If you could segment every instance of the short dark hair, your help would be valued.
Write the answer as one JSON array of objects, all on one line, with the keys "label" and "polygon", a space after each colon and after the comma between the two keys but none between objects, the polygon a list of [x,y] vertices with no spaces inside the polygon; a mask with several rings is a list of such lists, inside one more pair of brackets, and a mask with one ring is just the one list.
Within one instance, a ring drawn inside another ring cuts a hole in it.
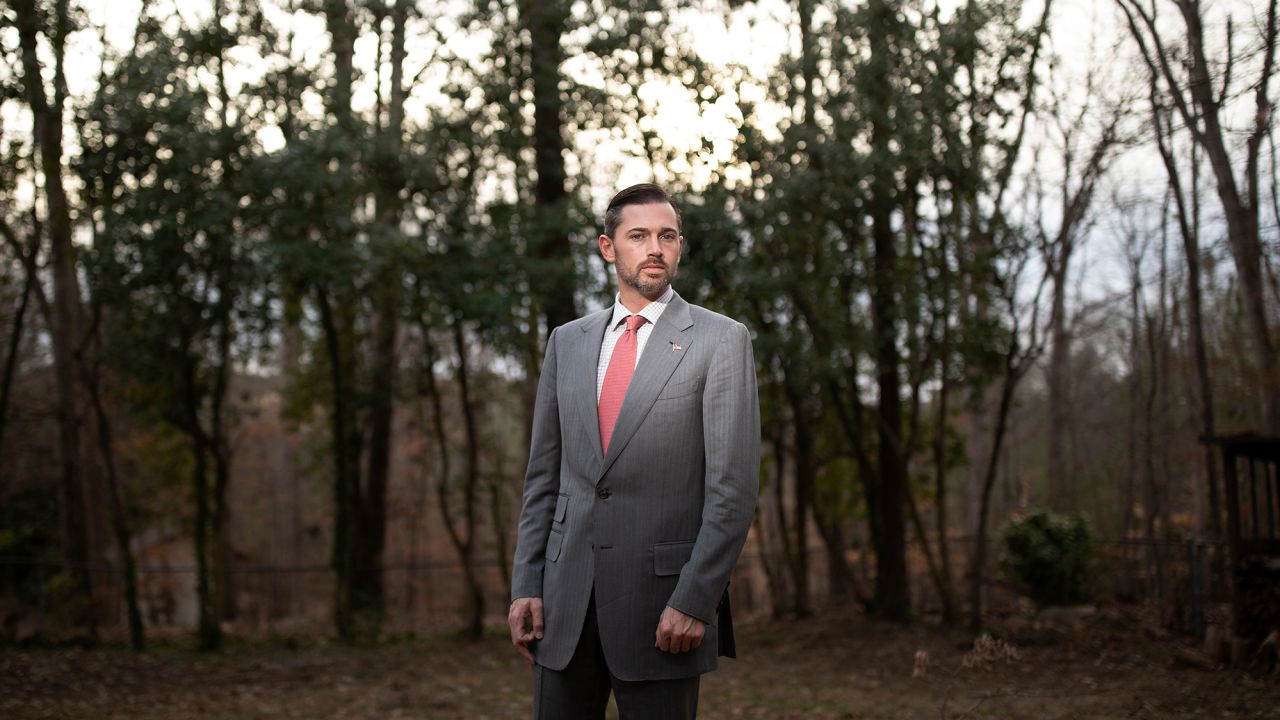
[{"label": "short dark hair", "polygon": [[641,183],[626,188],[618,192],[610,201],[604,216],[604,234],[613,239],[621,219],[622,209],[628,205],[639,205],[666,202],[671,206],[675,213],[677,220],[677,230],[681,231],[681,214],[678,206],[672,197],[656,184],[648,183]]}]

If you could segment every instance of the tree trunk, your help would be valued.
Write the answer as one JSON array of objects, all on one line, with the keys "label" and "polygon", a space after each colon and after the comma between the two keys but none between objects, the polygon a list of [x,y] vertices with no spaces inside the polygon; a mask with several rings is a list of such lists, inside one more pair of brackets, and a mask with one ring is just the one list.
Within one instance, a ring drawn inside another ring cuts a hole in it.
[{"label": "tree trunk", "polygon": [[54,51],[55,70],[53,102],[46,96],[38,53],[39,18],[34,0],[15,0],[22,70],[22,81],[32,116],[32,132],[41,170],[50,245],[49,261],[53,277],[53,320],[50,330],[54,359],[60,474],[60,511],[63,558],[71,589],[75,620],[96,637],[97,623],[90,568],[87,496],[81,441],[81,428],[84,399],[76,368],[82,348],[83,314],[69,206],[62,175],[63,147],[63,116],[66,90],[63,72],[64,42],[70,29],[68,0],[54,2],[54,33],[44,32]]},{"label": "tree trunk", "polygon": [[907,620],[911,612],[905,553],[905,511],[907,472],[902,433],[903,423],[899,359],[897,344],[898,318],[896,291],[899,284],[896,240],[892,224],[896,173],[891,152],[893,135],[891,76],[894,63],[889,42],[889,30],[896,22],[893,5],[883,0],[872,0],[868,6],[871,54],[867,84],[867,102],[872,131],[870,209],[874,250],[872,312],[879,401],[877,411],[878,496],[876,505],[869,508],[879,519],[874,605],[877,613],[891,620]]},{"label": "tree trunk", "polygon": [[[364,611],[371,603],[376,609],[376,599],[366,596],[367,589],[359,586],[356,573],[369,570],[360,566],[361,523],[363,519],[360,463],[363,441],[359,426],[356,398],[358,378],[354,299],[341,293],[330,297],[331,288],[319,286],[317,293],[330,370],[332,441],[335,465],[333,562],[336,574],[335,623],[340,639],[353,643],[360,634],[363,621],[372,620]],[[330,36],[335,75],[326,98],[327,108],[340,132],[352,145],[361,142],[351,104],[354,72],[353,61],[357,29],[353,9],[347,0],[324,0],[326,26]],[[334,158],[340,164],[352,164],[351,149],[346,146]],[[336,242],[347,242],[347,238],[332,238]]]},{"label": "tree trunk", "polygon": [[471,396],[467,345],[461,320],[455,317],[453,325],[454,342],[459,364],[457,377],[464,422],[466,453],[463,508],[467,539],[464,567],[468,596],[466,634],[477,641],[483,637],[484,595],[476,573],[474,554],[475,539],[478,533],[477,510],[477,499],[480,482],[480,443],[476,413]]},{"label": "tree trunk", "polygon": [[[494,536],[494,555],[500,575],[505,598],[511,596],[511,581],[510,568],[512,560],[509,544],[507,528],[512,526],[507,510],[507,505],[504,501],[506,485],[500,469],[494,471],[488,474],[487,490],[489,503],[489,517]],[[498,468],[506,463],[496,464]]]},{"label": "tree trunk", "polygon": [[[782,614],[782,609],[789,605],[787,594],[783,568],[779,567],[778,553],[773,547],[769,539],[770,533],[767,528],[767,515],[763,512],[758,512],[753,522],[757,533],[757,547],[761,563],[765,576],[767,590],[770,601],[770,617],[775,620],[780,619]],[[762,511],[766,509],[761,507]]]},{"label": "tree trunk", "polygon": [[[1135,509],[1138,499],[1139,456],[1141,391],[1141,338],[1142,326],[1140,284],[1134,279],[1129,290],[1129,307],[1130,317],[1129,360],[1131,369],[1129,380],[1129,405],[1127,423],[1127,467],[1124,497],[1122,504],[1122,537],[1127,540],[1136,527]],[[1134,266],[1137,261],[1130,255],[1130,275],[1138,273]]]},{"label": "tree trunk", "polygon": [[1149,557],[1157,577],[1156,597],[1161,597],[1163,586],[1161,568],[1159,564],[1160,555],[1155,548],[1157,537],[1156,523],[1160,505],[1158,482],[1155,464],[1155,406],[1161,380],[1156,362],[1156,341],[1153,317],[1148,313],[1145,318],[1145,333],[1147,349],[1147,384],[1143,401],[1142,418],[1142,451],[1144,474],[1144,488],[1143,517]]},{"label": "tree trunk", "polygon": [[354,47],[357,32],[353,10],[349,4],[349,0],[323,0],[326,19],[326,27],[330,35],[332,53],[334,65],[334,77],[327,96],[327,109],[339,126],[349,131],[354,129],[354,118],[351,108],[354,69],[353,65]]},{"label": "tree trunk", "polygon": [[[217,418],[212,432],[210,452],[213,459],[214,481],[212,503],[212,536],[215,544],[214,561],[217,595],[217,615],[222,620],[234,620],[237,616],[234,556],[232,538],[233,532],[229,502],[229,484],[231,477],[231,457],[225,431],[221,426],[222,420]],[[223,403],[215,397],[210,401],[217,404]]]},{"label": "tree trunk", "polygon": [[[1080,172],[1078,185],[1073,189],[1071,184],[1075,159],[1071,141],[1075,128],[1064,131],[1063,181],[1061,193],[1062,208],[1057,233],[1047,253],[1049,273],[1053,282],[1052,301],[1049,327],[1051,346],[1047,372],[1049,391],[1048,461],[1047,472],[1050,497],[1056,509],[1068,512],[1079,512],[1080,500],[1076,483],[1074,455],[1069,449],[1073,437],[1072,404],[1069,389],[1071,374],[1070,362],[1072,338],[1068,326],[1065,296],[1070,277],[1070,262],[1076,249],[1077,235],[1091,205],[1097,182],[1103,173],[1116,142],[1121,110],[1115,110],[1090,151]],[[1083,109],[1077,119],[1077,125],[1085,120]]]},{"label": "tree trunk", "polygon": [[316,293],[330,374],[331,410],[331,443],[334,462],[334,531],[332,563],[336,572],[334,618],[339,637],[342,641],[350,643],[357,639],[357,615],[364,599],[356,596],[353,580],[355,556],[354,547],[358,509],[359,465],[361,438],[356,422],[354,399],[355,386],[354,351],[352,347],[350,309],[346,304],[337,310],[343,317],[338,317],[326,290],[321,286]]},{"label": "tree trunk", "polygon": [[381,572],[386,540],[386,509],[393,436],[394,391],[397,381],[397,338],[402,297],[399,259],[400,226],[403,210],[400,192],[404,185],[401,155],[404,114],[403,64],[405,55],[405,26],[408,10],[406,0],[397,0],[394,8],[391,48],[391,91],[387,126],[379,128],[376,199],[379,219],[383,226],[376,259],[378,280],[374,292],[375,313],[370,383],[369,412],[370,431],[367,467],[362,491],[359,495],[359,515],[352,583],[355,595],[362,598],[360,610],[366,621],[376,628],[385,616],[385,591]]},{"label": "tree trunk", "polygon": [[816,525],[824,544],[827,561],[827,570],[830,600],[833,604],[842,605],[852,598],[865,605],[866,599],[859,586],[845,555],[848,544],[843,521],[815,497],[812,500],[812,510]]},{"label": "tree trunk", "polygon": [[770,574],[771,583],[770,588],[773,615],[775,619],[781,618],[787,609],[794,606],[795,581],[792,545],[786,511],[786,483],[788,452],[783,423],[774,423],[775,430],[771,439],[774,451],[773,513],[780,547],[781,568],[772,556],[765,556],[765,562],[775,568]]},{"label": "tree trunk", "polygon": [[115,456],[111,424],[101,397],[99,377],[85,367],[85,386],[88,390],[91,403],[94,412],[100,456],[105,470],[111,525],[120,561],[120,578],[125,593],[126,609],[131,649],[135,651],[145,650],[145,632],[139,602],[136,563],[131,544],[132,537],[127,516],[127,506]]},{"label": "tree trunk", "polygon": [[427,322],[420,320],[424,356],[422,368],[423,377],[432,415],[432,429],[439,461],[439,473],[436,486],[439,507],[447,534],[462,563],[466,564],[464,557],[468,551],[466,543],[454,526],[448,494],[448,486],[452,474],[451,451],[451,444],[447,436],[443,408],[442,393],[434,373],[436,358]]},{"label": "tree trunk", "polygon": [[[1166,231],[1162,221],[1161,240],[1158,252],[1160,266],[1155,307],[1146,316],[1147,363],[1149,380],[1144,405],[1144,453],[1146,485],[1144,515],[1148,548],[1155,574],[1156,598],[1163,599],[1167,593],[1165,578],[1164,554],[1158,544],[1167,530],[1168,500],[1167,484],[1169,478],[1167,462],[1163,468],[1158,467],[1159,458],[1167,455],[1168,442],[1157,443],[1157,438],[1169,437],[1167,394],[1168,376],[1165,361],[1167,339],[1165,328],[1167,323],[1165,298],[1166,290]],[[1140,282],[1140,277],[1136,271],[1132,279],[1135,284]]]},{"label": "tree trunk", "polygon": [[[237,613],[231,514],[228,498],[232,452],[227,437],[225,413],[232,372],[233,313],[235,293],[234,281],[233,218],[228,216],[223,227],[210,229],[209,236],[212,259],[212,284],[217,290],[215,309],[217,353],[214,370],[215,380],[210,399],[211,408],[210,448],[214,463],[213,525],[215,542],[215,563],[217,580],[218,616],[221,620],[235,620]],[[231,99],[227,83],[224,52],[220,44],[216,54],[217,66],[219,109],[221,128],[228,137],[234,131],[229,116]],[[234,153],[222,156],[225,171],[219,182],[225,187],[232,187],[238,164]],[[224,0],[215,0],[213,22],[219,26],[225,14]]]},{"label": "tree trunk", "polygon": [[[210,505],[210,492],[208,477],[209,440],[200,423],[201,404],[197,388],[196,370],[197,360],[185,354],[180,360],[181,402],[181,416],[176,424],[190,437],[193,462],[193,486],[196,513],[193,534],[197,574],[198,632],[198,648],[203,651],[214,651],[221,648],[222,636],[216,601],[217,582],[214,576],[214,565],[211,561],[210,542],[213,538],[214,520]],[[180,347],[191,347],[188,337],[182,337]]]},{"label": "tree trunk", "polygon": [[462,514],[455,518],[449,473],[448,439],[445,432],[442,404],[432,369],[427,369],[435,422],[435,430],[442,461],[442,473],[437,486],[437,495],[443,522],[450,541],[458,555],[463,574],[464,636],[477,641],[483,637],[484,603],[483,588],[476,572],[474,551],[477,535],[477,500],[480,478],[478,429],[471,398],[465,335],[461,318],[455,317],[450,321],[455,350],[459,363],[457,377],[461,407],[463,415],[466,452],[462,492]]},{"label": "tree trunk", "polygon": [[[1150,87],[1154,135],[1165,166],[1175,204],[1179,233],[1182,239],[1187,276],[1187,331],[1194,361],[1195,387],[1200,434],[1204,438],[1214,437],[1216,431],[1212,384],[1203,319],[1203,297],[1198,232],[1199,228],[1198,161],[1195,143],[1191,149],[1191,168],[1190,209],[1182,186],[1181,175],[1172,146],[1173,137],[1171,120],[1166,109],[1162,107],[1158,86],[1153,74]],[[1218,465],[1213,447],[1205,443],[1203,451],[1208,505],[1208,534],[1212,541],[1222,541]]]},{"label": "tree trunk", "polygon": [[988,522],[992,492],[997,476],[997,471],[1016,387],[1023,374],[1023,369],[1017,361],[1017,342],[1016,335],[1005,358],[1005,366],[995,424],[992,435],[991,451],[986,464],[981,491],[975,541],[970,570],[970,628],[975,634],[982,629],[984,608],[983,593],[987,548]]},{"label": "tree trunk", "polygon": [[[1141,266],[1145,251],[1135,230],[1129,229],[1126,236],[1130,286],[1129,294],[1131,334],[1130,347],[1131,376],[1130,381],[1129,474],[1125,512],[1125,535],[1140,531],[1148,542],[1146,548],[1139,548],[1131,560],[1136,563],[1141,555],[1141,561],[1147,565],[1147,573],[1142,577],[1150,577],[1153,558],[1153,549],[1149,542],[1154,538],[1153,520],[1155,512],[1152,490],[1154,472],[1151,447],[1152,436],[1149,387],[1154,387],[1153,370],[1143,357],[1144,339],[1149,341],[1149,327],[1144,331],[1144,322],[1149,326],[1150,320],[1143,309]],[[1135,515],[1139,505],[1142,509],[1141,526]]]},{"label": "tree trunk", "polygon": [[[1216,435],[1213,386],[1204,331],[1201,266],[1198,243],[1200,222],[1199,173],[1198,159],[1193,144],[1192,151],[1191,204],[1191,219],[1187,232],[1183,232],[1184,250],[1187,260],[1190,332],[1194,349],[1197,394],[1202,436],[1208,438]],[[1211,541],[1220,542],[1226,540],[1222,528],[1223,519],[1221,481],[1215,448],[1206,443],[1203,449],[1208,501],[1208,530]],[[1214,553],[1215,563],[1221,563],[1223,554]]]},{"label": "tree trunk", "polygon": [[[0,453],[3,453],[11,391],[24,332],[24,323],[30,298],[35,289],[37,278],[34,268],[29,268],[24,261],[24,282],[18,306],[15,313],[7,345],[3,368],[0,372]],[[3,495],[4,479],[0,476],[0,495]]]},{"label": "tree trunk", "polygon": [[[289,486],[289,502],[288,541],[289,563],[296,569],[302,565],[304,557],[304,490],[299,466],[298,451],[300,440],[296,425],[285,421],[281,450],[282,476]],[[289,288],[285,293],[281,347],[281,369],[288,393],[292,394],[302,376],[300,360],[304,341],[301,325],[302,302],[295,289]],[[288,589],[281,608],[282,614],[293,614],[301,612],[305,603],[301,572],[294,571],[288,574]]]},{"label": "tree trunk", "polygon": [[[870,540],[869,544],[879,562],[881,543],[881,519],[877,510],[880,506],[880,482],[873,462],[865,446],[864,417],[866,410],[858,398],[856,389],[852,391],[845,391],[836,379],[831,378],[827,384],[827,395],[831,400],[842,430],[852,449],[862,483],[863,496],[867,509],[867,532]],[[868,610],[875,613],[877,600],[874,595],[861,603]],[[867,567],[867,553],[863,550],[860,564],[864,571]]]},{"label": "tree trunk", "polygon": [[560,66],[563,60],[561,41],[568,16],[567,3],[549,0],[521,0],[518,6],[521,23],[528,32],[534,109],[534,132],[533,139],[536,176],[534,223],[530,253],[536,263],[530,275],[532,289],[542,308],[548,331],[577,317],[574,293],[576,284],[568,224],[568,193],[566,187]]},{"label": "tree trunk", "polygon": [[1054,246],[1051,275],[1053,284],[1049,325],[1050,351],[1046,372],[1048,415],[1048,423],[1045,441],[1047,446],[1046,481],[1051,507],[1060,512],[1071,512],[1078,509],[1075,487],[1074,468],[1070,467],[1067,443],[1071,411],[1068,387],[1070,379],[1069,359],[1071,338],[1067,328],[1065,293],[1068,282],[1069,263],[1072,253],[1072,243],[1068,237],[1063,244]]},{"label": "tree trunk", "polygon": [[952,350],[951,313],[951,274],[947,265],[946,241],[944,236],[942,251],[943,276],[942,281],[944,325],[939,365],[940,385],[937,396],[938,412],[934,433],[933,454],[935,489],[935,531],[938,537],[938,559],[940,567],[939,592],[942,602],[942,622],[948,626],[956,624],[959,618],[955,600],[955,588],[952,574],[949,542],[946,443],[949,414],[949,405],[951,384],[950,361]]},{"label": "tree trunk", "polygon": [[215,651],[221,647],[222,638],[213,597],[208,547],[210,535],[209,529],[211,524],[208,491],[207,455],[203,442],[196,438],[192,438],[192,450],[194,458],[193,482],[196,501],[196,517],[194,539],[197,570],[198,630],[198,647],[204,651]]},{"label": "tree trunk", "polygon": [[954,605],[950,593],[950,589],[944,580],[942,572],[930,546],[927,531],[912,490],[908,486],[906,494],[911,523],[921,545],[922,553],[925,558],[927,571],[931,582],[938,595],[944,618],[954,616]]},{"label": "tree trunk", "polygon": [[792,432],[794,440],[794,461],[795,479],[793,503],[794,553],[791,560],[795,591],[792,610],[796,618],[806,618],[812,616],[811,594],[809,580],[808,515],[814,502],[814,487],[816,476],[813,433],[804,406],[802,391],[794,386],[795,379],[791,372],[784,370],[784,388],[792,415]]}]

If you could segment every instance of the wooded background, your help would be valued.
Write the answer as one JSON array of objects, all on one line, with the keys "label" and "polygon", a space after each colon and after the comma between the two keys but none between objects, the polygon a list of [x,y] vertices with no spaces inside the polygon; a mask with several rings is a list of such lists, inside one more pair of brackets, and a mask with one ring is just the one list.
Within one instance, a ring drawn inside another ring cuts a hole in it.
[{"label": "wooded background", "polygon": [[[753,331],[763,414],[762,498],[747,558],[767,593],[759,611],[803,616],[830,602],[853,601],[889,620],[928,614],[978,627],[999,573],[991,538],[1009,519],[1036,507],[1084,515],[1113,544],[1222,541],[1221,471],[1203,437],[1238,431],[1280,432],[1280,367],[1276,347],[1280,201],[1270,95],[1277,29],[1276,2],[1169,0],[635,1],[185,0],[140,3],[10,0],[0,10],[0,591],[8,637],[38,608],[41,633],[128,637],[136,648],[187,604],[200,646],[215,649],[238,618],[256,611],[277,622],[319,611],[325,630],[351,642],[403,627],[417,592],[455,598],[447,623],[477,635],[503,611],[535,383],[548,330],[612,300],[611,279],[594,251],[605,200],[623,185],[653,179],[681,202],[686,246],[676,286],[684,298],[740,319]],[[449,574],[423,586],[422,572],[447,566]]]}]

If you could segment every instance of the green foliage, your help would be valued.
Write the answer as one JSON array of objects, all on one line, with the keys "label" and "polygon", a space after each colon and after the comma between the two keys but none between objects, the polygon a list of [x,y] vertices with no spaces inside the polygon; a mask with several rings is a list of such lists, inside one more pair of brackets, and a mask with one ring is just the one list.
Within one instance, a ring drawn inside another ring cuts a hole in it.
[{"label": "green foliage", "polygon": [[1007,525],[1002,535],[1003,555],[1002,563],[1006,572],[1022,586],[1040,607],[1077,604],[1088,599],[1088,576],[1094,564],[1094,543],[1093,532],[1083,517],[1040,511]]},{"label": "green foliage", "polygon": [[140,19],[133,52],[102,78],[98,93],[79,116],[83,151],[75,164],[86,187],[85,198],[98,215],[94,245],[84,260],[94,303],[101,307],[111,326],[102,336],[105,361],[134,382],[129,391],[135,406],[189,433],[201,433],[196,413],[224,400],[218,396],[242,326],[263,335],[262,298],[249,295],[263,284],[260,238],[250,232],[257,221],[247,209],[249,169],[256,149],[254,119],[240,106],[223,107],[218,83],[206,80],[221,68],[221,56],[234,49],[236,40],[218,27],[170,33],[161,19],[145,14]]},{"label": "green foliage", "polygon": [[44,598],[46,577],[51,573],[41,564],[57,562],[57,546],[58,510],[56,493],[53,487],[14,493],[6,496],[0,504],[0,586],[4,593],[13,593],[23,603],[38,605]]},{"label": "green foliage", "polygon": [[[22,613],[39,612],[41,636],[66,637],[74,634],[81,619],[91,610],[91,600],[80,591],[75,577],[62,562],[58,539],[59,518],[57,490],[48,486],[11,493],[0,500],[0,596],[6,603],[17,602]],[[8,633],[12,628],[5,627],[0,630]]]},{"label": "green foliage", "polygon": [[864,497],[861,493],[862,479],[858,477],[857,463],[847,458],[839,458],[823,464],[817,472],[814,489],[816,502],[825,508],[828,513],[842,521],[854,519],[865,520],[867,513],[867,508]]}]

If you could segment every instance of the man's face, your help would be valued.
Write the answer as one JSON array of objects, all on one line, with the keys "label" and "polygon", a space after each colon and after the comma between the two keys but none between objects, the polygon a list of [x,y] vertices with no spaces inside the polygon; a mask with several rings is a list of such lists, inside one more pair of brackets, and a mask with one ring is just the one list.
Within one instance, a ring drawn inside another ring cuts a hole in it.
[{"label": "man's face", "polygon": [[599,239],[600,250],[605,261],[615,265],[620,291],[626,296],[632,289],[651,301],[661,295],[676,277],[683,246],[683,239],[679,232],[677,215],[671,205],[665,202],[655,203],[625,205],[621,211],[621,218],[613,238],[603,235]]}]

